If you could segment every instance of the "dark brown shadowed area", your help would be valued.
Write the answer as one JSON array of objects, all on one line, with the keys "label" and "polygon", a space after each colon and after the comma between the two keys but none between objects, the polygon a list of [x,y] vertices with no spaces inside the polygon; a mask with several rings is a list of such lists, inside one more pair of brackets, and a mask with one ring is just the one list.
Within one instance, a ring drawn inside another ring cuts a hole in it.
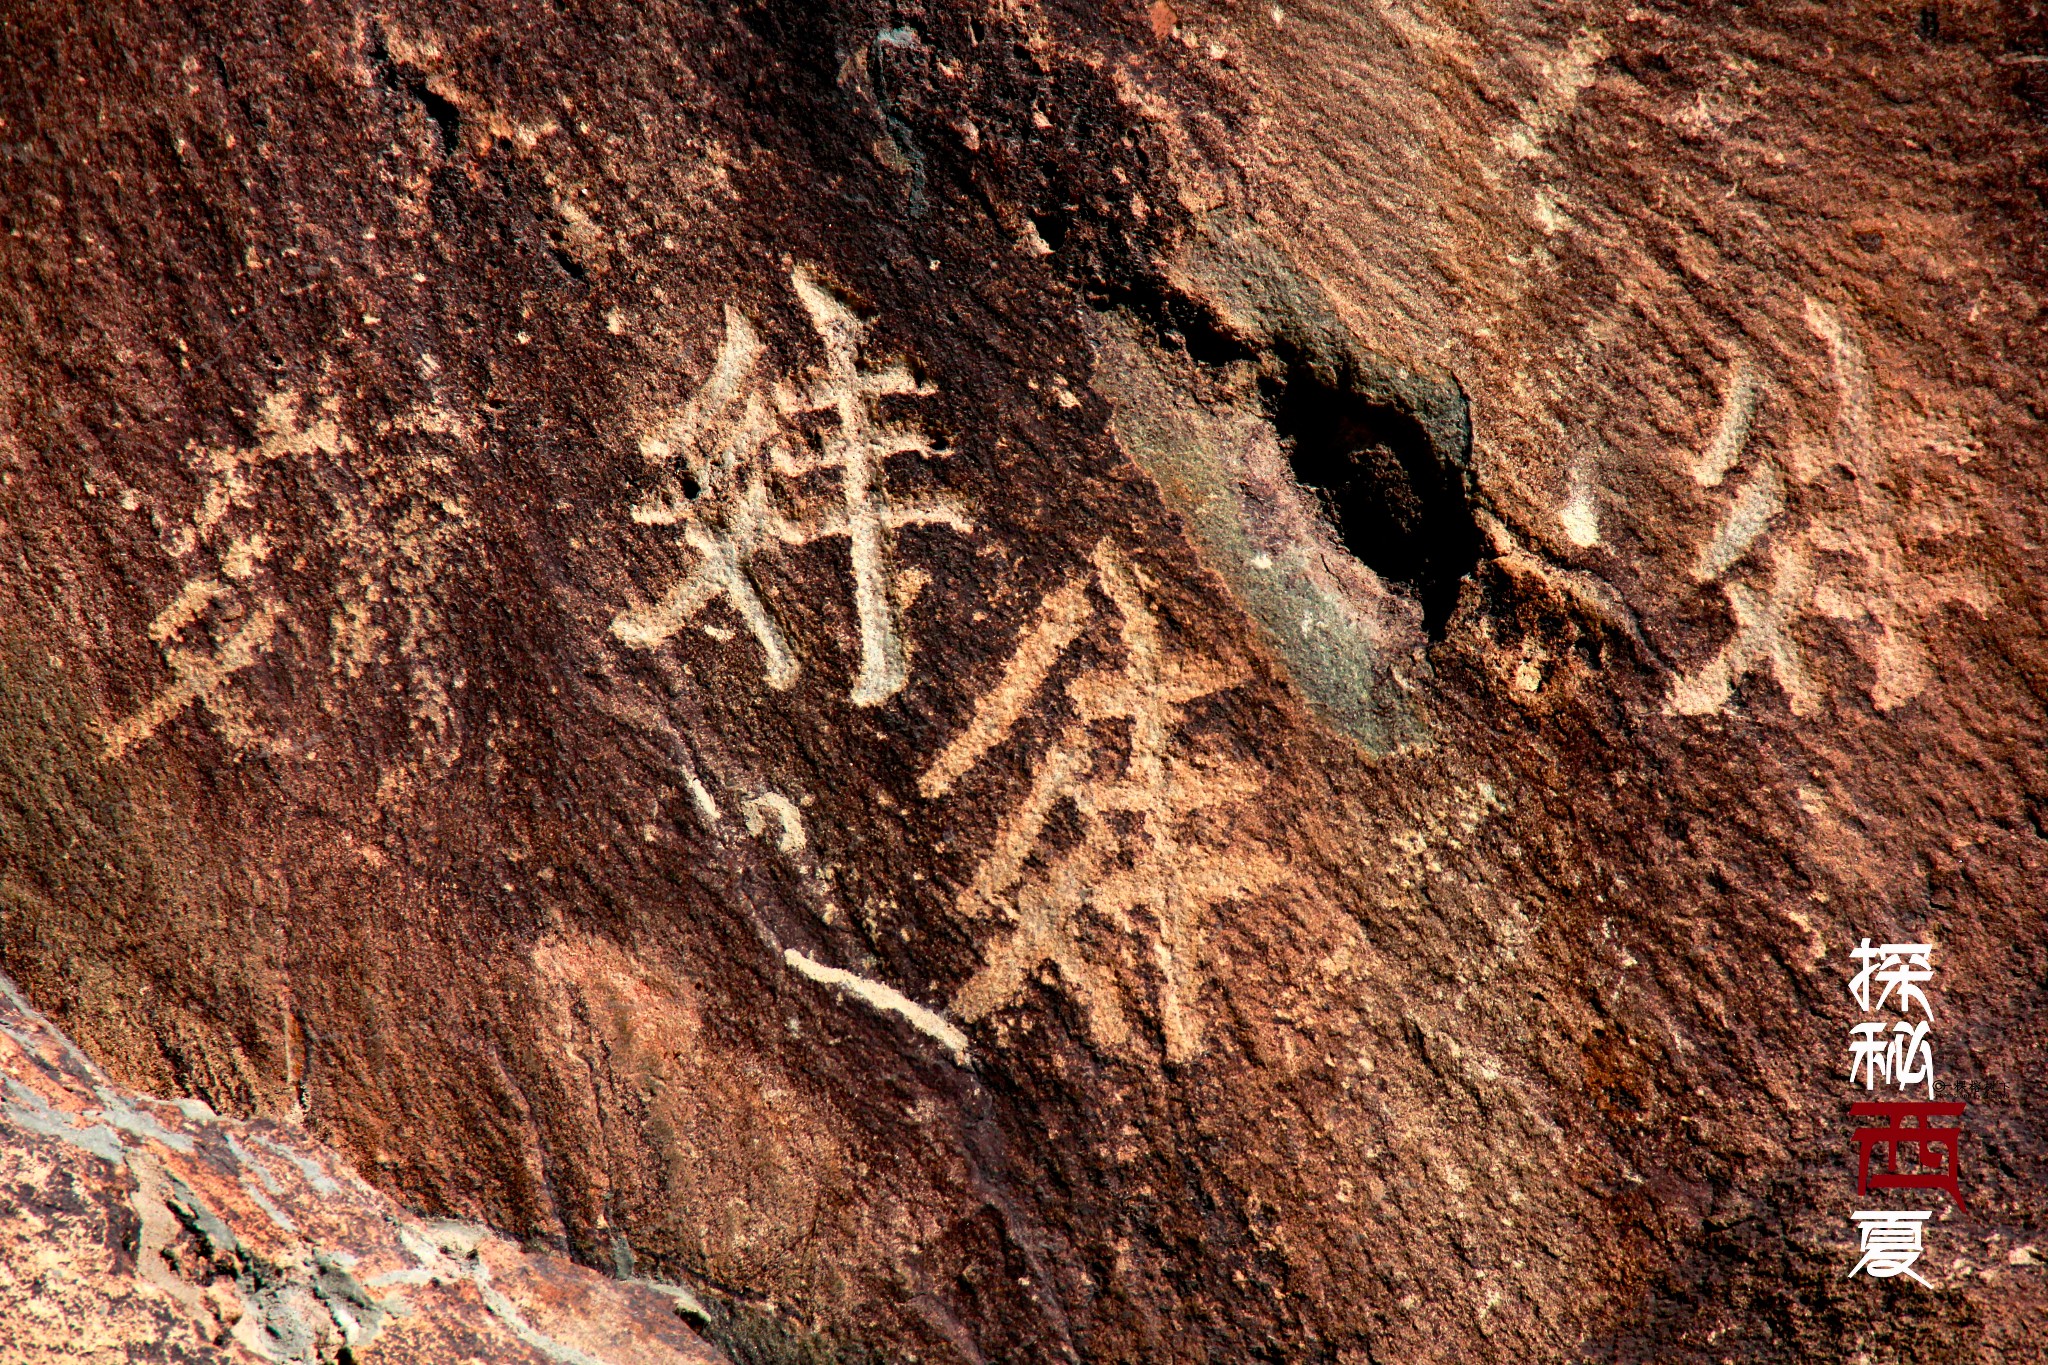
[{"label": "dark brown shadowed area", "polygon": [[[2024,7],[1560,3],[476,0],[412,9],[337,0],[0,5],[0,968],[140,1104],[184,1096],[347,1161],[404,1217],[471,1220],[591,1273],[680,1282],[738,1362],[1935,1362],[2038,1359],[2048,1320],[2043,1241],[2048,729],[2044,27]],[[1930,1227],[1926,1288],[1852,1278],[1847,950],[1861,938],[1934,942],[1939,1091],[1966,1103],[1963,1209]],[[0,1171],[39,1171],[113,1317],[149,1324],[87,1245],[132,1202],[126,1167],[26,1124],[0,1093]],[[252,1244],[272,1226],[221,1143],[171,1151]],[[1375,748],[1313,707],[1329,690],[1382,688],[1406,726]],[[122,1114],[21,1047],[9,1065],[90,1127]],[[219,1304],[176,1309],[191,1359],[218,1359]],[[401,1323],[360,1363],[463,1355],[409,1344]],[[226,1258],[179,1281],[261,1288]],[[0,1256],[29,1234],[0,1198]]]}]

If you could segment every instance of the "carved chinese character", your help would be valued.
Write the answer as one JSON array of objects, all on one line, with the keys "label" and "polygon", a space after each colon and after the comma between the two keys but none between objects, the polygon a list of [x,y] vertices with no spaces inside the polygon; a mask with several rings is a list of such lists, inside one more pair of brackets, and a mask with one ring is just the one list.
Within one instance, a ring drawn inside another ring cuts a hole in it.
[{"label": "carved chinese character", "polygon": [[[294,686],[321,688],[321,710],[334,711],[387,689],[400,671],[419,755],[444,768],[459,759],[462,734],[446,684],[446,628],[439,603],[440,585],[459,561],[470,518],[449,475],[453,465],[438,446],[471,438],[466,419],[431,402],[375,424],[360,440],[343,427],[339,397],[312,400],[288,389],[259,397],[252,444],[192,448],[187,459],[203,483],[198,501],[163,546],[184,581],[147,627],[171,677],[151,698],[104,729],[104,756],[120,761],[189,709],[202,715],[221,740],[236,749],[281,757],[311,752],[247,684],[250,672],[282,652]],[[303,644],[316,637],[324,614],[330,669],[324,680],[310,673]],[[144,510],[144,494],[127,489],[119,505],[131,512]],[[289,555],[280,525],[317,511],[291,535]],[[152,520],[170,521],[169,508],[154,497],[147,499]],[[324,590],[305,580],[325,570]],[[368,685],[361,681],[372,670],[385,675]]]},{"label": "carved chinese character", "polygon": [[[1891,434],[1879,428],[1876,379],[1855,328],[1823,302],[1807,300],[1807,326],[1828,348],[1836,397],[1831,463],[1853,475],[1854,519],[1810,517],[1802,524],[1775,529],[1787,508],[1785,479],[1777,461],[1766,455],[1727,507],[1691,571],[1696,583],[1719,585],[1733,619],[1734,633],[1713,657],[1671,683],[1664,709],[1680,716],[1717,713],[1730,701],[1735,685],[1754,673],[1768,673],[1784,693],[1793,715],[1812,715],[1826,698],[1807,665],[1798,629],[1809,618],[1871,623],[1876,638],[1848,635],[1873,668],[1870,701],[1881,712],[1900,706],[1925,691],[1933,672],[1925,641],[1928,621],[1949,606],[1962,606],[1981,616],[1996,604],[1996,595],[1975,575],[1924,570],[1916,561],[1913,524],[1890,460]],[[1700,487],[1716,487],[1743,458],[1764,388],[1747,361],[1739,361],[1731,374],[1717,435],[1691,468]],[[1804,482],[1817,482],[1819,468],[1801,473]]]},{"label": "carved chinese character", "polygon": [[[1285,865],[1251,846],[1221,847],[1190,825],[1203,812],[1229,810],[1257,795],[1264,783],[1252,766],[1232,760],[1202,761],[1176,742],[1187,704],[1244,682],[1244,674],[1209,660],[1168,652],[1159,620],[1122,555],[1106,540],[1094,551],[1095,581],[1118,613],[1123,662],[1090,670],[1067,686],[1076,715],[1035,763],[1030,791],[997,830],[994,845],[956,904],[963,914],[1009,919],[1017,928],[988,948],[982,968],[955,994],[951,1009],[965,1020],[980,1020],[1018,999],[1032,975],[1047,964],[1081,1007],[1090,1037],[1120,1051],[1132,1037],[1110,945],[1131,935],[1149,941],[1149,957],[1159,976],[1157,1008],[1167,1057],[1181,1063],[1200,1052],[1203,1028],[1198,999],[1207,950],[1205,912],[1275,885],[1286,877]],[[1078,578],[1046,599],[993,689],[978,704],[969,725],[920,780],[925,796],[940,796],[1004,739],[1091,617],[1087,580]],[[1071,809],[1081,837],[1064,848],[1047,847],[1047,827],[1059,809]]]},{"label": "carved chinese character", "polygon": [[621,613],[611,625],[614,635],[629,646],[646,649],[661,645],[716,599],[723,597],[763,651],[765,677],[771,688],[788,689],[799,669],[778,625],[753,584],[750,565],[755,552],[777,537],[779,520],[769,503],[763,447],[776,431],[771,410],[753,381],[764,349],[748,318],[727,306],[724,339],[710,375],[689,402],[660,432],[642,439],[642,458],[665,471],[654,489],[631,509],[638,524],[676,527],[697,559],[690,573],[669,586],[658,602]]},{"label": "carved chinese character", "polygon": [[[735,308],[726,308],[725,335],[711,373],[683,409],[642,442],[643,458],[663,472],[654,490],[631,510],[638,524],[676,527],[695,558],[690,571],[670,585],[656,602],[623,610],[612,623],[612,634],[629,646],[648,650],[662,645],[722,597],[762,651],[765,681],[776,690],[794,686],[801,665],[755,579],[754,561],[764,550],[844,536],[848,543],[861,654],[850,698],[856,705],[876,705],[901,691],[909,675],[898,615],[918,580],[894,571],[894,534],[905,525],[937,524],[968,533],[973,524],[959,508],[944,502],[897,505],[887,493],[887,461],[897,455],[929,453],[930,445],[917,429],[886,420],[876,406],[884,397],[929,395],[900,361],[874,368],[861,362],[866,324],[801,266],[792,275],[792,286],[822,345],[825,363],[803,386],[768,382],[761,372],[765,348],[751,322]],[[836,495],[823,507],[802,496],[806,483],[820,471],[834,478]],[[798,425],[817,414],[827,419],[813,454]]]}]

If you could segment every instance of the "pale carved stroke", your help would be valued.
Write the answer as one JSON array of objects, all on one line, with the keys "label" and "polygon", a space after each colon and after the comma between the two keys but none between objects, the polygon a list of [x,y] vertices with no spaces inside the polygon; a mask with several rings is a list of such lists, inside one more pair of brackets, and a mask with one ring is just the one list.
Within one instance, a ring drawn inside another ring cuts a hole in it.
[{"label": "pale carved stroke", "polygon": [[353,440],[342,432],[330,406],[323,408],[307,421],[299,394],[285,390],[265,397],[258,416],[258,441],[251,447],[201,450],[198,465],[210,478],[190,527],[180,532],[174,551],[181,558],[207,541],[235,505],[248,505],[254,493],[246,475],[263,464],[284,456],[336,455],[355,448]]},{"label": "pale carved stroke", "polygon": [[1947,605],[1961,605],[1982,617],[1996,602],[1983,580],[1968,573],[1916,573],[1908,564],[1888,455],[1875,416],[1875,380],[1857,334],[1824,304],[1810,299],[1805,314],[1809,326],[1830,348],[1838,394],[1835,440],[1837,458],[1854,472],[1860,519],[1847,530],[1816,523],[1808,535],[1815,549],[1862,561],[1860,570],[1840,580],[1824,580],[1815,588],[1814,605],[1819,613],[1841,622],[1867,618],[1880,629],[1872,661],[1875,676],[1869,695],[1879,711],[1892,710],[1921,694],[1934,679],[1921,623]]},{"label": "pale carved stroke", "polygon": [[[871,368],[860,361],[868,326],[807,270],[797,267],[791,285],[820,342],[825,364],[805,385],[766,384],[760,373],[765,348],[750,320],[728,305],[724,340],[710,376],[681,411],[641,444],[644,459],[665,471],[655,490],[632,509],[639,524],[677,527],[697,562],[653,604],[629,608],[614,619],[611,632],[630,648],[653,649],[668,641],[723,596],[763,653],[765,681],[780,691],[793,686],[802,667],[752,574],[755,555],[774,545],[798,546],[843,535],[848,543],[861,657],[849,699],[861,706],[877,705],[902,690],[908,679],[908,653],[898,616],[908,598],[894,571],[894,534],[903,527],[928,523],[970,533],[974,524],[961,508],[943,501],[897,506],[887,494],[886,466],[895,455],[932,453],[927,438],[915,428],[882,420],[876,405],[887,396],[930,396],[901,361]],[[796,488],[819,471],[837,475],[836,506],[789,508],[775,496],[776,481]],[[811,455],[802,439],[789,440],[795,420],[822,412],[834,422]],[[692,497],[675,465],[680,460],[699,487]]]},{"label": "pale carved stroke", "polygon": [[791,473],[838,468],[844,521],[825,520],[806,538],[842,535],[848,537],[861,646],[860,669],[849,700],[860,706],[876,705],[901,690],[907,681],[907,657],[897,620],[890,580],[894,530],[906,525],[935,522],[965,533],[972,524],[949,504],[892,508],[886,493],[883,464],[892,454],[930,454],[928,440],[915,429],[880,422],[874,410],[875,400],[886,395],[927,395],[934,390],[920,385],[900,361],[878,370],[862,369],[858,359],[865,328],[851,310],[800,268],[793,273],[792,285],[822,342],[826,360],[824,372],[801,394],[778,388],[778,403],[788,413],[830,411],[839,423],[816,460],[791,459]]},{"label": "pale carved stroke", "polygon": [[777,847],[782,853],[791,854],[804,851],[809,841],[798,807],[786,797],[777,792],[767,791],[743,803],[742,810],[748,834],[758,838],[768,831],[768,821],[771,815],[778,824]]},{"label": "pale carved stroke", "polygon": [[968,727],[952,741],[920,779],[920,793],[927,797],[942,796],[983,756],[1006,737],[1040,690],[1047,675],[1080,633],[1091,614],[1087,578],[1076,578],[1045,597],[1034,620],[1026,627],[997,687],[981,700]]},{"label": "pale carved stroke", "polygon": [[[1785,481],[1776,463],[1766,457],[1732,502],[1694,565],[1695,581],[1720,584],[1734,620],[1735,633],[1705,666],[1674,679],[1665,701],[1668,714],[1699,715],[1721,712],[1739,682],[1753,672],[1766,672],[1779,684],[1795,716],[1813,715],[1825,700],[1806,663],[1796,632],[1798,621],[1814,615],[1844,622],[1868,618],[1878,627],[1870,698],[1878,711],[1889,711],[1921,695],[1934,679],[1923,637],[1923,622],[1947,605],[1962,605],[1982,616],[1995,602],[1986,584],[1968,574],[1916,573],[1909,564],[1900,525],[1903,515],[1876,409],[1876,380],[1857,332],[1828,305],[1809,298],[1804,315],[1809,328],[1827,347],[1836,403],[1831,440],[1834,462],[1853,476],[1857,516],[1838,526],[1814,519],[1773,540],[1767,586],[1760,588],[1735,576],[1785,509]],[[1717,436],[1692,469],[1701,486],[1715,486],[1742,458],[1762,386],[1744,361],[1738,361],[1730,379]]]},{"label": "pale carved stroke", "polygon": [[1714,582],[1744,558],[1784,507],[1784,482],[1775,465],[1766,462],[1737,495],[1726,516],[1707,545],[1703,547],[1693,572],[1695,580],[1702,583]]},{"label": "pale carved stroke", "polygon": [[[1106,539],[1094,551],[1094,582],[1117,612],[1123,664],[1090,670],[1067,685],[1074,716],[1036,762],[1029,792],[999,826],[994,843],[955,905],[962,914],[1011,920],[1016,929],[988,949],[982,967],[954,994],[952,1013],[975,1022],[1018,1000],[1036,970],[1049,964],[1080,1007],[1090,1036],[1100,1046],[1123,1051],[1133,1039],[1124,990],[1112,965],[1096,960],[1084,940],[1091,916],[1127,937],[1146,939],[1159,977],[1157,1012],[1169,1060],[1185,1063],[1202,1050],[1203,1020],[1198,1006],[1207,914],[1219,905],[1254,895],[1286,879],[1286,865],[1253,846],[1217,847],[1188,830],[1189,816],[1239,805],[1263,790],[1264,780],[1252,766],[1231,760],[1202,761],[1177,752],[1184,705],[1244,683],[1243,671],[1165,649],[1158,620],[1123,555]],[[1081,577],[1049,596],[963,733],[926,772],[920,784],[926,795],[941,794],[1005,739],[1085,622],[1087,580]],[[1078,843],[1058,853],[1041,853],[1047,822],[1062,802],[1072,804],[1082,831]],[[1128,734],[1122,761],[1101,728],[1105,722],[1124,722]]]},{"label": "pale carved stroke", "polygon": [[967,1067],[971,1061],[968,1039],[960,1029],[936,1012],[917,1003],[887,984],[818,962],[797,949],[791,948],[784,951],[785,964],[812,981],[842,990],[877,1011],[894,1014],[904,1019],[914,1028],[937,1041],[948,1050],[956,1064]]},{"label": "pale carved stroke", "polygon": [[1703,487],[1718,486],[1725,476],[1742,458],[1762,395],[1761,381],[1752,362],[1745,356],[1738,356],[1731,368],[1715,433],[1707,447],[1694,462],[1692,473],[1696,482]]},{"label": "pale carved stroke", "polygon": [[1795,548],[1782,548],[1774,555],[1769,585],[1761,591],[1741,581],[1722,585],[1736,628],[1733,638],[1697,672],[1673,680],[1666,706],[1673,714],[1698,715],[1719,712],[1732,694],[1735,683],[1755,670],[1766,668],[1785,693],[1790,711],[1797,716],[1811,715],[1820,705],[1820,694],[1809,677],[1791,626],[1811,600],[1814,579],[1805,559]]},{"label": "pale carved stroke", "polygon": [[[213,653],[166,644],[164,658],[172,673],[172,684],[132,715],[108,728],[104,737],[104,757],[118,759],[192,703],[220,706],[222,690],[235,674],[254,665],[272,641],[283,608],[274,602],[265,602]],[[232,723],[241,721],[237,715],[222,717]]]}]

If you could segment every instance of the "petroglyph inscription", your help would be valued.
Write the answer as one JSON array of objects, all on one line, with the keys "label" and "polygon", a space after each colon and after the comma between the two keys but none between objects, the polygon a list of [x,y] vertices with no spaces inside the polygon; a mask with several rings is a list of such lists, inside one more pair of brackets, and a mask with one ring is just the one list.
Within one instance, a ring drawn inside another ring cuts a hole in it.
[{"label": "petroglyph inscription", "polygon": [[[1968,574],[1916,571],[1908,562],[1906,508],[1877,412],[1877,385],[1855,327],[1827,304],[1808,299],[1805,316],[1810,331],[1827,347],[1835,401],[1830,461],[1787,461],[1803,484],[1820,486],[1831,467],[1848,472],[1853,490],[1848,516],[1809,515],[1799,525],[1778,529],[1788,510],[1788,484],[1778,462],[1764,454],[1729,500],[1691,571],[1697,583],[1719,585],[1734,619],[1735,633],[1705,665],[1674,680],[1665,699],[1668,714],[1697,715],[1720,712],[1745,676],[1765,672],[1778,684],[1795,716],[1813,715],[1827,699],[1798,639],[1797,625],[1807,617],[1874,624],[1876,631],[1850,632],[1851,643],[1874,668],[1870,699],[1880,712],[1896,708],[1924,692],[1933,677],[1923,635],[1925,621],[1952,604],[1983,614],[1995,601],[1987,585]],[[1691,464],[1696,484],[1712,489],[1743,462],[1764,387],[1748,361],[1739,360],[1730,373],[1714,440]]]},{"label": "petroglyph inscription", "polygon": [[[987,950],[982,967],[953,996],[951,1013],[972,1022],[1017,1001],[1031,978],[1048,964],[1081,1008],[1092,1039],[1122,1051],[1133,1042],[1123,981],[1137,970],[1133,945],[1145,946],[1157,975],[1157,1012],[1168,1058],[1184,1062],[1201,1051],[1204,1023],[1198,1002],[1207,953],[1206,918],[1218,905],[1251,896],[1286,879],[1287,868],[1260,848],[1226,835],[1227,813],[1253,798],[1265,785],[1256,768],[1233,758],[1189,753],[1181,735],[1186,705],[1245,682],[1240,670],[1168,649],[1159,619],[1124,556],[1106,539],[1093,552],[1093,570],[1051,594],[1023,633],[997,684],[980,700],[969,723],[919,780],[922,795],[941,797],[1005,739],[1092,616],[1091,583],[1117,614],[1123,662],[1090,670],[1066,686],[1074,718],[1034,763],[1028,795],[1001,823],[992,848],[955,904],[964,916],[1005,919],[1017,927]],[[1079,841],[1058,848],[1047,836],[1056,814],[1067,809],[1079,825]]]},{"label": "petroglyph inscription", "polygon": [[190,522],[174,531],[169,547],[174,558],[191,567],[210,556],[214,571],[192,574],[150,624],[149,631],[171,673],[171,683],[132,714],[107,727],[104,737],[104,757],[118,759],[189,706],[198,705],[210,714],[223,738],[236,748],[256,747],[260,740],[247,707],[228,690],[234,676],[256,664],[271,643],[284,609],[258,578],[271,547],[260,529],[229,536],[230,514],[253,508],[260,469],[279,458],[351,452],[355,444],[341,432],[330,409],[318,409],[309,416],[299,395],[285,391],[265,398],[258,413],[258,441],[249,447],[196,450],[190,461],[206,481]]},{"label": "petroglyph inscription", "polygon": [[724,339],[710,376],[683,409],[658,432],[641,440],[642,457],[655,466],[670,467],[679,449],[685,453],[687,483],[671,472],[631,510],[635,523],[675,527],[699,559],[691,575],[669,587],[658,603],[621,613],[612,623],[612,632],[627,645],[653,649],[680,630],[709,603],[722,595],[747,627],[764,654],[767,680],[776,689],[792,686],[798,668],[776,622],[754,588],[749,567],[754,552],[777,537],[779,526],[769,503],[763,447],[776,430],[768,403],[753,382],[764,349],[750,321],[728,306]]},{"label": "petroglyph inscription", "polygon": [[[849,698],[857,705],[874,706],[901,691],[908,678],[908,653],[898,616],[923,576],[895,570],[895,533],[904,526],[935,523],[965,534],[973,524],[960,508],[941,501],[898,505],[887,494],[886,464],[891,457],[932,451],[922,432],[884,418],[877,407],[884,397],[929,395],[900,360],[872,367],[861,360],[867,324],[801,266],[792,273],[792,287],[821,345],[825,362],[799,384],[766,379],[766,349],[750,319],[728,305],[723,340],[710,374],[687,403],[641,441],[642,458],[662,473],[656,488],[632,508],[635,522],[674,528],[696,559],[688,573],[668,586],[657,601],[620,611],[610,629],[623,644],[643,650],[659,647],[723,599],[761,652],[765,681],[776,690],[794,686],[802,667],[755,578],[755,559],[766,550],[844,536],[848,545],[861,655]],[[808,495],[820,474],[837,484],[833,496]],[[703,628],[717,640],[723,627],[708,621]]]},{"label": "petroglyph inscription", "polygon": [[[120,759],[189,707],[201,708],[221,738],[236,749],[291,753],[294,744],[262,723],[257,707],[235,687],[239,677],[273,650],[293,593],[280,573],[280,558],[302,572],[313,562],[327,571],[329,697],[386,665],[396,665],[420,751],[450,764],[459,750],[447,680],[445,634],[435,589],[438,577],[455,558],[468,511],[447,489],[455,469],[436,446],[471,435],[466,420],[438,406],[421,406],[374,427],[379,440],[367,448],[341,426],[337,399],[310,402],[295,391],[279,391],[259,401],[255,443],[244,447],[196,447],[187,461],[203,480],[198,505],[165,534],[164,548],[186,578],[147,628],[170,673],[170,682],[134,712],[106,726],[104,756]],[[284,529],[305,500],[268,481],[288,464],[298,485],[313,484],[322,527],[313,537]],[[121,503],[131,513],[143,507],[138,495]],[[159,507],[149,508],[161,528],[167,521]],[[291,542],[294,554],[278,555],[279,543]]]},{"label": "petroglyph inscription", "polygon": [[233,629],[211,650],[176,643],[181,629],[196,617],[196,612],[179,622],[179,609],[192,601],[194,587],[218,588],[211,579],[188,583],[178,599],[152,622],[151,635],[159,641],[173,682],[134,714],[107,729],[103,750],[108,759],[118,758],[194,702],[211,709],[226,738],[238,747],[250,747],[255,736],[245,708],[234,702],[225,689],[233,675],[253,665],[270,643],[283,609],[276,602],[259,602],[239,627]]}]

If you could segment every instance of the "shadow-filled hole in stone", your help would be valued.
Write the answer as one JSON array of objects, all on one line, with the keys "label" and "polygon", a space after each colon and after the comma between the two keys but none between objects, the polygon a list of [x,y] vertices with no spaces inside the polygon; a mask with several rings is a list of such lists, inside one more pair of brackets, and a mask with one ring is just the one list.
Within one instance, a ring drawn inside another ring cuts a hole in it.
[{"label": "shadow-filled hole in stone", "polygon": [[1298,482],[1316,494],[1346,550],[1382,577],[1413,592],[1421,602],[1427,634],[1439,639],[1455,606],[1461,579],[1479,562],[1481,543],[1461,471],[1441,459],[1422,423],[1401,407],[1331,386],[1310,370],[1293,367],[1284,380],[1266,386],[1270,412]]}]

